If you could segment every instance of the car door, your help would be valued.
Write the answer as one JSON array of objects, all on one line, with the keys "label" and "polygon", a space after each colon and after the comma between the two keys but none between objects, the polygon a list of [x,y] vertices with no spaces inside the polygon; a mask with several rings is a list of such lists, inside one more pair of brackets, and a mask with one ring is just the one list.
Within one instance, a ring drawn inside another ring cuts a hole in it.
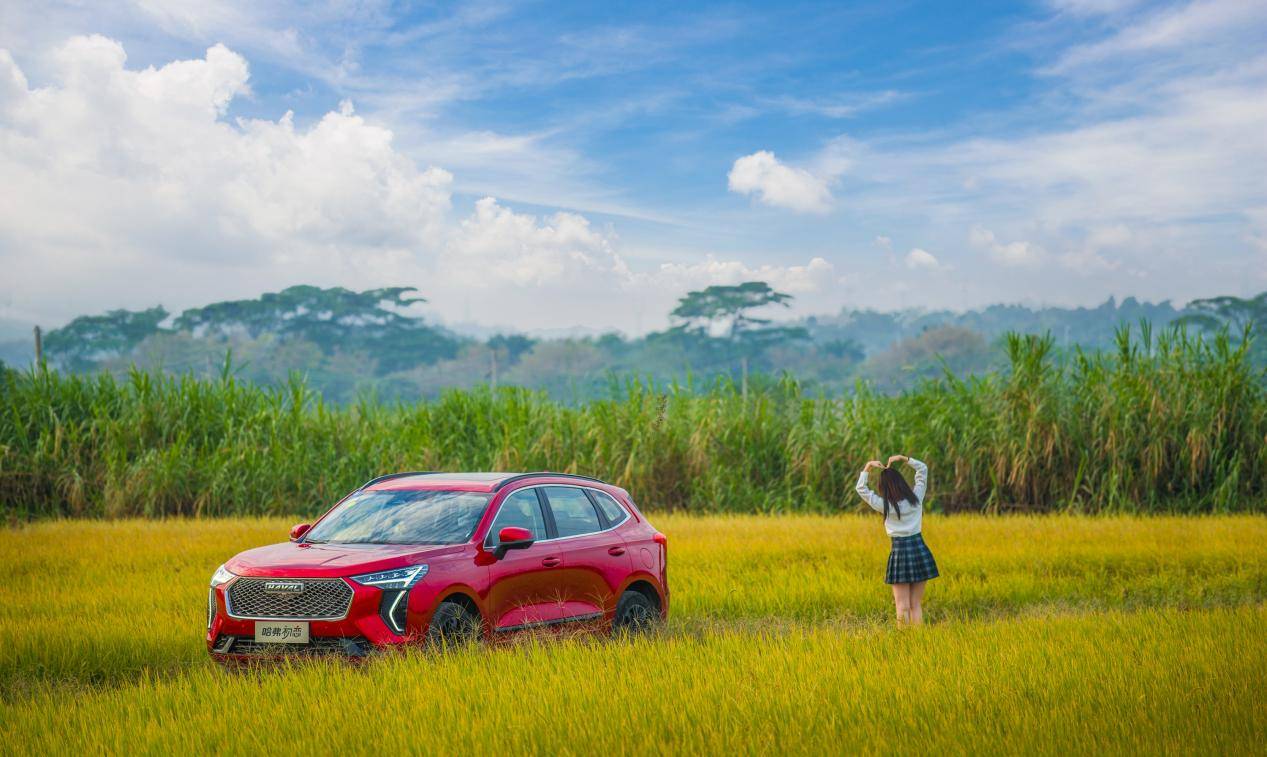
[{"label": "car door", "polygon": [[615,609],[615,592],[629,572],[629,563],[624,542],[616,530],[607,528],[607,521],[584,488],[573,486],[543,486],[543,490],[564,560],[561,581],[565,602],[562,619],[575,621],[594,620]]},{"label": "car door", "polygon": [[564,610],[560,585],[563,561],[559,543],[550,540],[543,500],[534,487],[510,492],[501,505],[485,540],[486,549],[496,549],[499,530],[508,526],[517,526],[529,529],[537,541],[527,549],[507,550],[503,558],[491,564],[487,606],[490,624],[498,632],[508,632],[559,621]]}]

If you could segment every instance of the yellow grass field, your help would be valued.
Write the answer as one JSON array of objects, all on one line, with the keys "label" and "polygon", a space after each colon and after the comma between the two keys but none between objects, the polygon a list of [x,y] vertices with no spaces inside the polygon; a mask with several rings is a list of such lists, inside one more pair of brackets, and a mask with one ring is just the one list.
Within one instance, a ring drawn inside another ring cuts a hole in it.
[{"label": "yellow grass field", "polygon": [[660,516],[652,519],[669,536],[673,618],[662,632],[640,640],[536,639],[505,647],[388,655],[361,667],[323,660],[241,675],[224,672],[207,661],[202,641],[206,581],[214,567],[239,549],[283,539],[290,521],[274,519],[180,521],[44,522],[0,532],[0,752],[371,752],[482,753],[522,749],[556,753],[678,751],[803,752],[881,750],[888,752],[1179,752],[1260,753],[1267,731],[1261,692],[1267,681],[1267,517],[930,517],[924,531],[944,574],[929,588],[926,628],[895,629],[882,576],[887,545],[878,517]]}]

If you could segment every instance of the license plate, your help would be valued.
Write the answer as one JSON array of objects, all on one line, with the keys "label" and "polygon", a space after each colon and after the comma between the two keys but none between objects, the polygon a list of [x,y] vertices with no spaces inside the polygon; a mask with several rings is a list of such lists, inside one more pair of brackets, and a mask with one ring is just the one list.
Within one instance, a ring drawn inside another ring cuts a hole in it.
[{"label": "license plate", "polygon": [[309,642],[309,622],[255,622],[255,643],[305,644]]}]

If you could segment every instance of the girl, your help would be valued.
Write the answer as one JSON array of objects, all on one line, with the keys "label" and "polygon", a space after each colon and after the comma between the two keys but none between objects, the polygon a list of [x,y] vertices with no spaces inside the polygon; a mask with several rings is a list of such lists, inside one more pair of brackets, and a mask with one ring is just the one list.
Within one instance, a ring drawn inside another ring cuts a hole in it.
[{"label": "girl", "polygon": [[[866,503],[878,512],[884,513],[886,531],[892,539],[892,549],[888,561],[885,583],[892,585],[898,623],[922,624],[922,598],[926,582],[940,575],[935,562],[921,535],[922,506],[927,486],[927,467],[923,462],[901,455],[890,456],[887,467],[876,460],[867,463],[858,479],[856,490]],[[915,481],[913,489],[893,465],[905,461],[915,470]],[[880,468],[879,495],[867,486],[868,473],[872,468]]]}]

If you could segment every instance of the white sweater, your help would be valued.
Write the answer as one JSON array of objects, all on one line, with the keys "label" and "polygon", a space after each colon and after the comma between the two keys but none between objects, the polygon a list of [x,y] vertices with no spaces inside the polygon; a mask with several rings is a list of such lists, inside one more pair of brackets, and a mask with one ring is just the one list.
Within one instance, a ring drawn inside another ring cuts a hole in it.
[{"label": "white sweater", "polygon": [[[926,494],[928,469],[926,464],[913,458],[906,459],[916,472],[912,490],[919,501],[915,503],[904,501],[900,503],[900,515],[896,514],[894,506],[890,506],[888,515],[885,519],[886,532],[893,537],[912,536],[921,532],[922,518],[922,503]],[[868,505],[877,511],[883,513],[885,509],[884,499],[869,488],[867,484],[868,472],[864,469],[861,473],[856,486],[857,492]]]}]

